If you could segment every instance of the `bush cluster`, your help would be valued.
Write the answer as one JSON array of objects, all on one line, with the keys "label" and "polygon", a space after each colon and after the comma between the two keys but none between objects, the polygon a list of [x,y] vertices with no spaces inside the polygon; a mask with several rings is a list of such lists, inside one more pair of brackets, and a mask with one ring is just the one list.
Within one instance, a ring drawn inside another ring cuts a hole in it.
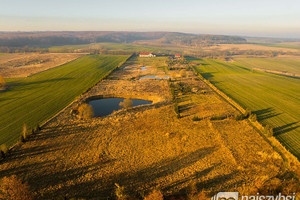
[{"label": "bush cluster", "polygon": [[201,119],[201,118],[197,116],[193,116],[192,121],[200,121]]},{"label": "bush cluster", "polygon": [[209,119],[212,120],[223,120],[227,118],[229,116],[225,115],[220,115],[216,116],[213,116]]},{"label": "bush cluster", "polygon": [[7,148],[6,144],[2,144],[0,147],[0,158],[4,159],[6,156],[8,152],[8,148]]},{"label": "bush cluster", "polygon": [[9,177],[4,177],[0,186],[0,199],[15,200],[29,200],[34,199],[29,187],[30,186],[26,183],[24,183],[15,175],[13,175]]},{"label": "bush cluster", "polygon": [[272,128],[268,125],[266,125],[264,129],[265,134],[269,137],[272,137],[274,135],[273,128]]},{"label": "bush cluster", "polygon": [[94,112],[92,106],[88,104],[85,103],[81,105],[78,108],[78,117],[81,119],[90,119],[94,116]]}]

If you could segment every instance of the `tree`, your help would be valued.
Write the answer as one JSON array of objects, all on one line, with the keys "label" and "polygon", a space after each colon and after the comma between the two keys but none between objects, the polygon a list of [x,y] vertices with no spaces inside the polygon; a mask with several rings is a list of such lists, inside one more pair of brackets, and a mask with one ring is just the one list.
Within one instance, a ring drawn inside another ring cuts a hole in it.
[{"label": "tree", "polygon": [[249,119],[252,123],[253,122],[257,121],[257,115],[255,114],[250,114]]},{"label": "tree", "polygon": [[4,90],[5,88],[6,83],[3,77],[0,75],[0,90]]},{"label": "tree", "polygon": [[8,153],[8,149],[6,145],[7,144],[2,144],[0,147],[0,158],[5,158],[7,153]]},{"label": "tree", "polygon": [[273,128],[272,128],[268,125],[266,125],[265,130],[266,135],[269,137],[273,136],[274,135]]},{"label": "tree", "polygon": [[125,187],[123,186],[118,185],[120,184],[115,183],[116,188],[115,193],[115,194],[117,198],[117,200],[124,200],[128,198],[127,194],[125,192]]},{"label": "tree", "polygon": [[29,185],[27,183],[23,183],[16,175],[13,175],[9,177],[5,177],[2,179],[2,183],[0,186],[0,199],[13,200],[29,200],[33,199],[33,196],[31,192],[30,191]]},{"label": "tree", "polygon": [[124,101],[119,103],[119,106],[126,109],[131,108],[133,105],[133,101],[129,99],[124,99]]},{"label": "tree", "polygon": [[22,131],[20,138],[21,143],[22,142],[25,142],[26,138],[27,140],[28,132],[28,128],[26,124],[24,123]]},{"label": "tree", "polygon": [[78,114],[79,118],[84,119],[90,119],[94,116],[94,112],[92,106],[88,104],[85,103],[81,105],[78,109]]}]

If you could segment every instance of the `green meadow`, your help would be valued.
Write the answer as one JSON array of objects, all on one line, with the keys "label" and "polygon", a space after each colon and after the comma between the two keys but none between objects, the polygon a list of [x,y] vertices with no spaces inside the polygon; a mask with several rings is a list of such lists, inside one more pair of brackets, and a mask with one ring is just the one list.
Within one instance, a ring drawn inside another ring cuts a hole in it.
[{"label": "green meadow", "polygon": [[121,51],[129,53],[138,52],[144,52],[142,51],[148,52],[165,53],[167,54],[171,52],[182,52],[181,48],[175,47],[169,47],[158,46],[148,45],[142,44],[144,45],[138,44],[129,44],[121,43],[123,44],[117,43],[91,43],[93,44],[74,45],[54,46],[49,48],[50,53],[51,52],[71,52],[78,49],[100,49]]},{"label": "green meadow", "polygon": [[300,74],[300,57],[292,57],[290,58],[235,58],[234,60],[245,66],[253,68],[259,68],[263,69],[279,71],[293,73]]},{"label": "green meadow", "polygon": [[73,101],[78,96],[94,85],[110,73],[130,56],[111,56],[87,55],[69,63],[34,75],[26,78],[10,79],[6,80],[8,87],[6,91],[0,93],[0,144],[4,143],[9,146],[16,143],[22,130],[23,125],[25,122],[30,129],[44,122],[53,116]]},{"label": "green meadow", "polygon": [[300,111],[299,107],[300,103],[300,79],[287,77],[253,70],[239,63],[230,63],[209,59],[195,59],[191,58],[188,60],[199,64],[196,68],[202,75],[217,87],[245,108],[249,108],[253,113],[257,114],[258,120],[264,125],[268,124],[274,128],[274,135],[283,145],[300,159],[300,129],[299,125],[300,115]]}]

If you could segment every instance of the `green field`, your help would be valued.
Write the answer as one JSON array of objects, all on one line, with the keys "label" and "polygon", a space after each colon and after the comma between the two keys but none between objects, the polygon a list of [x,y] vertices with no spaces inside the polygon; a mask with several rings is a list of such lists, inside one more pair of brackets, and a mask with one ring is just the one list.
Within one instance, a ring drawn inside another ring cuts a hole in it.
[{"label": "green field", "polygon": [[245,66],[253,68],[259,68],[263,69],[279,71],[293,73],[300,74],[300,57],[296,57],[294,58],[235,58],[234,60]]},{"label": "green field", "polygon": [[194,59],[190,58],[191,61],[201,64],[195,68],[202,74],[202,76],[209,80],[221,90],[245,108],[250,108],[258,116],[258,120],[264,125],[268,124],[273,127],[276,138],[289,150],[300,159],[300,129],[299,125],[300,115],[300,111],[299,107],[300,103],[300,79],[286,77],[252,70],[238,63],[228,63],[217,60],[205,59]]},{"label": "green field", "polygon": [[154,46],[148,45],[134,44],[130,44],[110,43],[93,43],[91,44],[78,45],[74,45],[54,46],[49,48],[50,53],[51,52],[71,52],[78,49],[101,49],[112,50],[121,51],[129,53],[138,52],[148,52],[163,53],[167,54],[171,52],[175,52],[180,53],[183,51],[180,48],[176,47],[168,47]]},{"label": "green field", "polygon": [[54,68],[26,78],[16,79],[10,79],[6,80],[9,87],[6,92],[0,92],[0,144],[12,145],[17,141],[21,132],[23,124],[26,123],[31,128],[45,121],[57,113],[74,100],[78,96],[101,80],[122,62],[126,60],[129,56],[109,56],[89,55],[80,58],[67,64]]}]

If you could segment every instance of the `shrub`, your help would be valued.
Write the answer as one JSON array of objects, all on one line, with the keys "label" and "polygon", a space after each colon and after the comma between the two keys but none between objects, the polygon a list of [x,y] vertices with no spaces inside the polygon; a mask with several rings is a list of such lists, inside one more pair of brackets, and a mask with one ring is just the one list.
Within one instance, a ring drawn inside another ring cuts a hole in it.
[{"label": "shrub", "polygon": [[251,111],[248,107],[245,111],[244,116],[244,118],[248,118],[251,114]]},{"label": "shrub", "polygon": [[200,121],[201,119],[201,118],[197,116],[193,116],[192,121]]},{"label": "shrub", "polygon": [[8,153],[8,149],[6,145],[7,144],[2,144],[0,147],[0,158],[5,158],[7,153]]},{"label": "shrub", "polygon": [[174,85],[172,82],[170,85],[173,102],[175,99],[175,92]]},{"label": "shrub", "polygon": [[249,120],[252,122],[253,122],[257,121],[257,117],[256,114],[252,114],[249,116]]},{"label": "shrub", "polygon": [[2,179],[2,183],[0,187],[0,199],[13,200],[29,200],[33,199],[33,196],[31,192],[30,191],[29,185],[26,183],[22,183],[22,181],[15,175],[13,175],[9,177],[5,177]]},{"label": "shrub", "polygon": [[20,140],[21,142],[25,142],[27,138],[28,134],[28,128],[26,124],[24,124],[23,127],[22,132],[20,136]]},{"label": "shrub", "polygon": [[126,109],[131,108],[133,105],[133,101],[129,99],[124,99],[124,101],[122,102],[120,102],[119,106]]},{"label": "shrub", "polygon": [[3,77],[0,75],[0,90],[4,90],[5,88],[6,83]]},{"label": "shrub", "polygon": [[267,124],[265,128],[264,131],[265,129],[265,134],[269,137],[273,136],[274,135],[273,128],[272,128],[268,125]]},{"label": "shrub", "polygon": [[36,133],[41,130],[40,124],[39,126],[38,124],[35,128],[35,133]]},{"label": "shrub", "polygon": [[72,113],[74,114],[78,114],[79,105],[78,104],[74,104],[72,107]]},{"label": "shrub", "polygon": [[175,102],[174,105],[174,107],[176,114],[179,114],[179,107],[177,102]]},{"label": "shrub", "polygon": [[220,115],[218,116],[213,116],[209,119],[212,120],[222,120],[227,118],[227,115]]},{"label": "shrub", "polygon": [[127,193],[126,195],[124,186],[120,186],[119,184],[115,183],[116,188],[115,193],[116,196],[118,200],[124,200],[128,198]]},{"label": "shrub", "polygon": [[84,119],[91,119],[94,115],[93,109],[91,105],[85,103],[81,105],[78,109],[78,114],[79,118]]},{"label": "shrub", "polygon": [[144,200],[163,200],[164,198],[162,192],[158,190],[155,190],[153,191],[144,198]]}]

